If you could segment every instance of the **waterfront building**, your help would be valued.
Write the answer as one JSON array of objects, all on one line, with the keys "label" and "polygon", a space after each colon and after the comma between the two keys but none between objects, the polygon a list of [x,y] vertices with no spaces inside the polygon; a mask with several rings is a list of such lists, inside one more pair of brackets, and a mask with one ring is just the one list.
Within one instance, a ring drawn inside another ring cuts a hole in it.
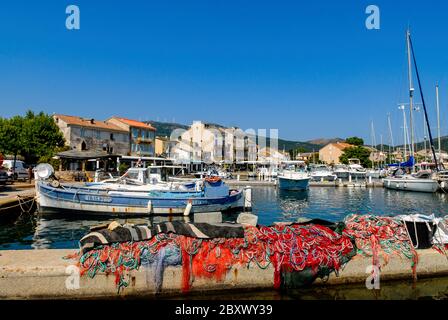
[{"label": "waterfront building", "polygon": [[138,121],[120,117],[113,116],[105,121],[106,123],[114,125],[128,132],[129,142],[129,150],[124,154],[132,156],[155,156],[155,135],[156,129],[150,125],[143,122]]},{"label": "waterfront building", "polygon": [[326,145],[319,150],[319,160],[325,163],[330,164],[340,164],[339,158],[343,153],[345,149],[349,147],[353,147],[353,145],[343,142],[333,142],[335,143],[330,143]]},{"label": "waterfront building", "polygon": [[53,117],[64,137],[66,145],[72,150],[96,152],[103,152],[111,154],[127,154],[129,150],[129,136],[126,130],[114,124],[91,118],[87,118],[58,114],[53,115]]},{"label": "waterfront building", "polygon": [[295,156],[295,160],[308,161],[315,162],[313,161],[319,158],[319,156],[317,152],[304,152],[302,153],[297,153]]},{"label": "waterfront building", "polygon": [[278,166],[280,163],[291,160],[290,159],[290,157],[289,153],[280,151],[276,149],[269,147],[263,147],[258,150],[258,161],[261,163],[265,163],[274,165]]},{"label": "waterfront building", "polygon": [[194,121],[189,129],[180,131],[178,136],[176,133],[171,139],[175,144],[171,145],[170,152],[171,157],[178,163],[189,163],[195,166],[202,164],[210,164],[214,163],[227,164],[243,163],[245,161],[257,161],[257,148],[255,135],[247,134],[240,129],[235,127],[226,128],[218,125],[205,123],[198,121]]}]

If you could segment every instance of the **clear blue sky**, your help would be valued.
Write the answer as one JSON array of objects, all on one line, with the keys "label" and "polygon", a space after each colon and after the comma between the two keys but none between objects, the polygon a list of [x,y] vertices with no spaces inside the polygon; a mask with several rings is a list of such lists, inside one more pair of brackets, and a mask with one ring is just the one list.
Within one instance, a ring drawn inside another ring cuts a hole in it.
[{"label": "clear blue sky", "polygon": [[[382,133],[386,143],[388,138],[386,113],[391,112],[396,142],[401,142],[401,115],[397,108],[397,102],[406,101],[405,28],[410,24],[432,123],[435,127],[434,84],[439,81],[442,113],[442,133],[448,133],[448,46],[447,1],[314,1],[222,1],[2,1],[0,7],[0,116],[8,117],[28,109],[93,117],[100,119],[115,115],[133,118],[189,123],[193,120],[201,120],[249,128],[278,128],[280,137],[298,140],[327,137],[363,136],[370,144],[370,121],[374,121],[378,144]],[[77,4],[81,12],[81,30],[71,32],[65,28],[65,7],[70,4]],[[381,11],[381,30],[365,29],[365,7],[370,4],[377,4]],[[421,135],[422,119],[417,117],[417,137]]]}]

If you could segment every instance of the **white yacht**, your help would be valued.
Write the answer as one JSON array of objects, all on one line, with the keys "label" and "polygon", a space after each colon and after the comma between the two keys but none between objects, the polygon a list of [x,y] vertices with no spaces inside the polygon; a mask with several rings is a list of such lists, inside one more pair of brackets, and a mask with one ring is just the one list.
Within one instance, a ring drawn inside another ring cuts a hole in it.
[{"label": "white yacht", "polygon": [[333,181],[338,177],[333,173],[332,173],[330,169],[325,165],[313,165],[315,166],[311,167],[311,171],[310,175],[312,180],[316,181],[320,181],[324,180],[329,181]]},{"label": "white yacht", "polygon": [[365,168],[360,164],[360,160],[355,158],[348,159],[349,161],[348,170],[349,168],[349,176],[356,179],[360,178],[363,179],[366,177],[367,173]]},{"label": "white yacht", "polygon": [[385,188],[391,189],[407,191],[412,191],[434,193],[439,189],[439,184],[437,180],[433,178],[432,172],[423,170],[418,172],[414,174],[402,174],[401,169],[397,169],[394,175],[390,177],[383,179],[383,184]]},{"label": "white yacht", "polygon": [[334,174],[338,177],[336,178],[344,179],[348,179],[349,177],[349,169],[347,165],[341,164],[339,164],[334,166],[333,174]]}]

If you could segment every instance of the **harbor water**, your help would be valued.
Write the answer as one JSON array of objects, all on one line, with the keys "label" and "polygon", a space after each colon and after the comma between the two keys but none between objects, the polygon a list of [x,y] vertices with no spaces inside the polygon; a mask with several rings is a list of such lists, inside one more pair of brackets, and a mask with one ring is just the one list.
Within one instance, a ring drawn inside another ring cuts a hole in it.
[{"label": "harbor water", "polygon": [[[275,187],[266,186],[252,188],[253,211],[258,217],[258,224],[269,225],[275,222],[294,222],[301,218],[318,218],[335,222],[342,221],[348,214],[371,214],[388,216],[419,213],[424,214],[435,214],[435,216],[445,216],[448,202],[448,194],[440,193],[428,193],[402,192],[380,188],[356,188],[312,187],[307,191],[300,192],[280,191]],[[162,216],[143,218],[122,219],[91,217],[82,217],[59,215],[41,215],[37,213],[32,215],[28,214],[23,214],[15,221],[0,224],[0,250],[70,248],[78,248],[78,240],[89,231],[90,227],[118,220],[121,223],[152,223],[174,219],[187,219],[181,216],[170,217]],[[231,221],[235,219],[235,215],[223,216],[226,221]]]}]

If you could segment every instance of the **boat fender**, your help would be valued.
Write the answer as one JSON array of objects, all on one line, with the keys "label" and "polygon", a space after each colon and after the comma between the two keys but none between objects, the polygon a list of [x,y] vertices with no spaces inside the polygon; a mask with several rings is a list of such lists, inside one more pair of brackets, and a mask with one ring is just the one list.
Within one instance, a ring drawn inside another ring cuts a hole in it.
[{"label": "boat fender", "polygon": [[151,213],[152,209],[152,204],[151,200],[148,200],[147,206],[148,212],[149,213]]},{"label": "boat fender", "polygon": [[252,206],[252,190],[250,186],[247,186],[244,190],[244,208],[251,208]]},{"label": "boat fender", "polygon": [[115,221],[111,222],[108,226],[108,230],[112,231],[118,227],[122,227],[121,226],[117,221]]},{"label": "boat fender", "polygon": [[445,183],[443,180],[441,183],[441,188],[445,188]]},{"label": "boat fender", "polygon": [[189,216],[192,206],[192,202],[193,201],[189,200],[183,214],[185,216]]},{"label": "boat fender", "polygon": [[56,180],[52,180],[54,181],[51,181],[51,186],[54,188],[59,188],[60,186],[60,182]]}]

